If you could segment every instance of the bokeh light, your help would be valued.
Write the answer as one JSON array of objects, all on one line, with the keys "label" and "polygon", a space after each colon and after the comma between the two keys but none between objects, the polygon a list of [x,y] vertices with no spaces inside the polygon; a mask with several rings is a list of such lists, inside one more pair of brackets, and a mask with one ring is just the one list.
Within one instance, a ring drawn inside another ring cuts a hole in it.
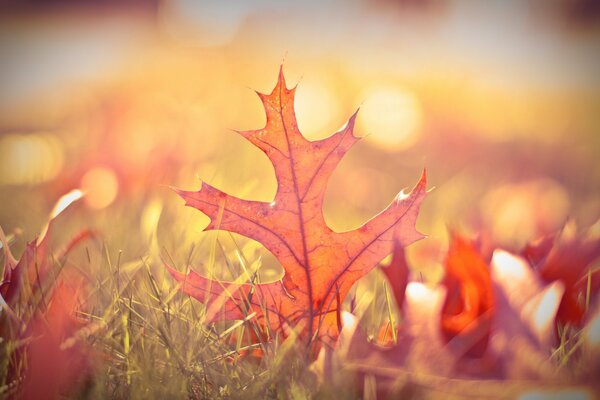
[{"label": "bokeh light", "polygon": [[557,229],[565,222],[570,208],[569,196],[562,186],[553,180],[543,179],[519,183],[512,183],[499,186],[488,192],[482,200],[481,207],[486,224],[491,230],[495,238],[502,243],[511,244],[523,244],[532,238]]},{"label": "bokeh light", "polygon": [[64,211],[67,207],[75,201],[80,199],[83,195],[82,191],[78,189],[75,189],[62,196],[57,202],[50,214],[50,219],[56,218],[60,213]]},{"label": "bokeh light", "polygon": [[42,229],[36,241],[37,245],[40,245],[44,239],[48,231],[50,225],[50,221],[55,218],[74,202],[78,200],[83,196],[83,192],[78,189],[74,189],[60,197],[59,199],[53,208],[49,216],[49,220],[46,224]]},{"label": "bokeh light", "polygon": [[[423,203],[416,228],[428,237],[405,250],[411,271],[406,300],[430,312],[444,297],[432,284],[442,280],[450,228],[475,238],[495,277],[504,281],[512,294],[539,292],[544,288],[526,259],[516,255],[525,243],[560,229],[566,234],[565,220],[572,218],[583,231],[600,217],[600,118],[600,14],[592,0],[511,1],[411,0],[375,0],[283,2],[274,0],[213,2],[192,0],[16,1],[0,4],[0,223],[17,255],[46,221],[56,199],[65,193],[51,217],[83,194],[81,204],[60,215],[60,228],[52,230],[52,244],[67,243],[74,233],[86,228],[99,233],[102,255],[96,254],[92,243],[76,265],[94,278],[113,272],[104,261],[119,265],[116,274],[147,268],[173,302],[177,300],[162,261],[171,260],[176,267],[235,281],[251,275],[263,282],[280,280],[283,272],[276,258],[261,243],[221,231],[204,232],[210,218],[185,204],[168,186],[197,191],[200,179],[232,195],[249,200],[272,202],[277,188],[273,167],[264,153],[232,130],[258,129],[265,123],[265,112],[254,91],[270,92],[281,64],[289,87],[296,87],[295,111],[301,132],[313,141],[335,133],[359,107],[355,134],[363,138],[353,146],[335,169],[327,186],[323,214],[329,227],[337,232],[356,228],[387,206],[402,188],[410,188],[426,167],[430,191]],[[377,268],[353,288],[352,309],[361,326],[372,328],[389,317],[378,308],[385,299],[383,274]],[[561,290],[553,286],[529,308],[539,312],[527,315],[536,332],[547,329]],[[131,337],[130,355],[119,351],[114,359],[128,369],[116,375],[132,382],[155,374],[146,375],[133,357],[140,342],[151,338],[148,331]],[[599,299],[590,298],[589,310],[596,313],[580,336],[600,351]],[[507,334],[491,338],[502,346],[515,346],[516,352],[529,351]],[[177,385],[185,390],[196,387],[174,380],[152,378],[142,382]],[[130,286],[121,275],[122,293],[144,286],[138,278]],[[551,398],[555,394],[532,389],[527,398]],[[588,393],[575,391],[561,395],[587,398]],[[126,384],[124,398],[139,386]],[[399,308],[396,322],[405,321]],[[522,303],[516,313],[529,311]]]},{"label": "bokeh light", "polygon": [[110,205],[115,199],[117,195],[119,186],[116,174],[113,170],[103,167],[95,167],[86,172],[81,181],[81,188],[85,195],[85,202],[90,208],[97,209],[101,209]]},{"label": "bokeh light", "polygon": [[551,329],[554,329],[555,316],[564,292],[564,286],[559,282],[555,282],[548,286],[543,292],[526,304],[521,313],[528,318],[523,318],[529,321],[533,328],[533,332],[542,333],[547,337]]},{"label": "bokeh light", "polygon": [[306,137],[312,140],[320,139],[329,136],[339,128],[342,111],[334,89],[328,81],[322,79],[316,82],[310,81],[301,81],[296,91],[295,108],[299,129]]},{"label": "bokeh light", "polygon": [[0,137],[0,185],[39,184],[56,178],[62,168],[64,161],[62,144],[55,135],[47,133],[30,133],[28,134],[10,134]]},{"label": "bokeh light", "polygon": [[359,115],[358,123],[361,130],[367,134],[370,141],[386,151],[397,151],[409,148],[418,140],[421,130],[423,117],[421,107],[415,95],[404,89],[397,87],[374,87],[366,91],[363,95],[364,102]]}]

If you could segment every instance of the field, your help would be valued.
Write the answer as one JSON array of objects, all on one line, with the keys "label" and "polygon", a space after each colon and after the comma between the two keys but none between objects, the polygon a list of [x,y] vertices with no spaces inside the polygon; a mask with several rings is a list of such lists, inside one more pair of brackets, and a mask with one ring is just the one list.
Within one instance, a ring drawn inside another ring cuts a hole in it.
[{"label": "field", "polygon": [[[228,11],[206,2],[158,2],[79,6],[59,1],[53,6],[0,6],[0,189],[0,217],[3,275],[0,291],[0,398],[293,398],[554,398],[594,399],[600,392],[596,376],[600,371],[600,168],[598,162],[600,89],[598,48],[600,28],[595,12],[578,13],[559,0],[547,8],[490,1],[489,9],[469,2],[331,2],[284,7],[265,2],[250,7],[241,1]],[[383,231],[368,242],[371,230]],[[338,12],[340,20],[325,17]]]}]

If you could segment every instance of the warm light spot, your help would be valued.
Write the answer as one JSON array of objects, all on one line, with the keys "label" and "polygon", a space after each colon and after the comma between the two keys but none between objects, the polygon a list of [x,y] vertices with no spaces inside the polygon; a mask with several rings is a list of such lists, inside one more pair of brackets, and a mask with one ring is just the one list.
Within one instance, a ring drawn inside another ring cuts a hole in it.
[{"label": "warm light spot", "polygon": [[356,324],[356,317],[352,314],[348,312],[344,311],[342,313],[342,323],[344,328],[347,329],[352,329]]},{"label": "warm light spot", "polygon": [[402,150],[411,147],[420,137],[423,116],[421,107],[416,97],[406,89],[381,87],[371,89],[361,96],[364,103],[359,113],[358,123],[361,131],[368,135],[368,140],[386,150]]},{"label": "warm light spot", "polygon": [[45,182],[54,179],[58,174],[62,168],[64,159],[62,144],[54,135],[45,133],[32,133],[30,134],[7,134],[0,138],[0,184],[35,184]]},{"label": "warm light spot", "polygon": [[62,196],[57,202],[50,215],[51,220],[52,219],[59,215],[63,211],[71,204],[75,201],[81,198],[83,194],[81,190],[76,189]]},{"label": "warm light spot", "polygon": [[557,310],[561,300],[564,290],[563,285],[559,282],[555,282],[524,306],[522,313],[523,317],[531,324],[534,332],[542,338],[546,335],[553,326]]},{"label": "warm light spot", "polygon": [[140,227],[146,238],[147,238],[151,241],[151,245],[155,251],[157,248],[156,237],[158,225],[162,213],[163,207],[162,202],[156,199],[150,201],[143,211],[140,220]]},{"label": "warm light spot", "polygon": [[117,144],[117,150],[122,160],[130,166],[139,168],[144,166],[157,142],[156,134],[157,126],[156,121],[152,121],[150,116],[147,114],[140,113],[139,120],[130,120],[123,128],[127,134],[122,136]]},{"label": "warm light spot", "polygon": [[295,99],[295,110],[299,128],[305,137],[311,140],[321,139],[329,136],[333,133],[338,130],[341,118],[341,109],[338,100],[334,95],[335,91],[328,85],[326,81],[321,81],[317,83],[302,81],[298,87]]},{"label": "warm light spot", "polygon": [[515,256],[503,250],[497,250],[493,252],[492,265],[492,272],[498,282],[522,281],[527,275],[527,269],[528,267],[523,259]]},{"label": "warm light spot", "polygon": [[403,316],[408,322],[408,331],[412,334],[418,335],[439,316],[441,305],[446,293],[444,289],[438,286],[434,288],[419,282],[409,282],[406,288],[406,294],[405,303],[403,309]]},{"label": "warm light spot", "polygon": [[482,212],[488,226],[492,228],[494,236],[500,243],[514,245],[521,245],[526,241],[546,231],[556,230],[564,221],[569,210],[569,198],[563,187],[556,182],[548,179],[543,179],[514,184],[510,184],[498,187],[487,193],[482,200]]},{"label": "warm light spot", "polygon": [[37,242],[38,246],[41,243],[46,235],[49,228],[50,221],[55,218],[70,205],[75,201],[81,198],[83,194],[80,190],[76,189],[64,195],[58,200],[51,212],[49,217],[49,221],[42,229],[38,237]]},{"label": "warm light spot", "polygon": [[407,303],[408,302],[419,304],[426,302],[429,298],[433,298],[434,294],[431,289],[427,288],[427,286],[421,283],[417,282],[409,282],[406,288]]},{"label": "warm light spot", "polygon": [[99,209],[104,208],[111,204],[116,197],[118,190],[118,181],[114,172],[110,169],[102,167],[97,167],[88,171],[83,177],[81,181],[81,188],[86,195],[85,200],[87,205],[92,208]]},{"label": "warm light spot", "polygon": [[396,199],[396,201],[400,202],[408,198],[410,194],[410,193],[405,192],[405,189],[403,189],[397,194]]}]

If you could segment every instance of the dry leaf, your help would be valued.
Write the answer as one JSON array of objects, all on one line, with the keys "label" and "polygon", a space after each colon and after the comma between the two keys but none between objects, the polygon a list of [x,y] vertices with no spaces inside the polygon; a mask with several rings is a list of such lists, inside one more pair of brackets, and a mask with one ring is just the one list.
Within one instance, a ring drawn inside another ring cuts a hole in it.
[{"label": "dry leaf", "polygon": [[[446,279],[444,286],[430,286],[414,282],[407,284],[403,309],[403,321],[396,346],[383,348],[369,341],[353,315],[347,313],[343,316],[344,325],[334,352],[322,349],[318,360],[313,366],[323,380],[334,382],[341,371],[351,371],[364,375],[374,375],[378,394],[392,398],[401,394],[417,392],[435,396],[462,398],[468,396],[491,398],[512,398],[538,390],[574,390],[579,393],[592,393],[598,388],[589,371],[598,371],[598,362],[587,361],[588,368],[581,373],[561,366],[550,357],[555,334],[554,323],[564,291],[563,283],[557,281],[546,285],[522,258],[501,250],[494,251],[490,268],[481,262],[475,248],[466,241],[455,236],[448,257],[449,274],[455,277],[463,309],[473,308],[479,312],[467,312],[458,324],[445,324],[449,301],[448,291],[453,289]],[[583,347],[592,354],[598,355],[600,341],[598,332],[600,308],[600,303],[583,331]],[[447,336],[448,326],[454,328],[465,326],[462,330],[456,329],[452,337]],[[480,285],[492,294],[490,298],[480,289],[468,285]],[[485,349],[479,348],[479,342],[487,337]],[[452,254],[460,249],[462,254]]]},{"label": "dry leaf", "polygon": [[286,87],[281,69],[278,81],[270,95],[258,94],[266,110],[267,122],[263,129],[238,132],[265,153],[273,164],[278,184],[277,194],[272,202],[266,202],[243,200],[227,194],[205,183],[198,192],[177,190],[178,194],[185,199],[186,205],[199,209],[212,219],[206,230],[219,229],[234,232],[259,241],[278,259],[285,271],[282,281],[264,284],[234,285],[209,279],[192,272],[188,276],[169,269],[175,279],[182,283],[183,292],[209,304],[209,318],[219,318],[218,311],[222,309],[225,319],[238,319],[252,311],[256,312],[261,323],[280,332],[286,323],[293,327],[300,322],[305,323],[308,337],[337,338],[341,302],[353,284],[377,265],[379,261],[391,252],[393,239],[405,246],[424,237],[414,229],[419,207],[425,195],[426,183],[424,172],[414,189],[408,194],[401,192],[386,209],[359,228],[348,232],[335,232],[326,225],[322,210],[323,200],[328,179],[343,156],[358,139],[353,134],[356,112],[349,120],[344,128],[326,139],[315,141],[306,140],[299,131],[294,111],[294,90]]},{"label": "dry leaf", "polygon": [[[543,237],[525,247],[521,253],[538,272],[540,277],[546,282],[561,281],[565,287],[565,292],[557,316],[557,322],[562,324],[569,323],[579,326],[584,322],[584,316],[588,306],[586,297],[593,297],[600,289],[600,269],[592,270],[593,265],[600,257],[600,237],[590,234],[584,235],[578,234],[575,226],[571,223],[566,225],[561,232]],[[588,278],[590,292],[588,295]]]}]

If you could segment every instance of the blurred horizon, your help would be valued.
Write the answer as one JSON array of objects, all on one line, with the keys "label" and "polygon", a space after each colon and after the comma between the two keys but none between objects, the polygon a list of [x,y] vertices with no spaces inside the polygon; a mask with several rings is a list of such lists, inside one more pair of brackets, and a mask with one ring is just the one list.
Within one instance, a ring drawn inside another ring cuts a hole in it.
[{"label": "blurred horizon", "polygon": [[90,194],[77,213],[78,225],[91,224],[108,233],[114,221],[124,215],[136,221],[156,209],[164,211],[158,231],[160,237],[179,236],[177,221],[196,239],[206,219],[187,208],[166,186],[198,189],[200,178],[238,197],[270,201],[277,185],[267,158],[230,130],[262,127],[265,115],[254,91],[270,92],[282,63],[288,86],[297,85],[296,112],[300,129],[310,140],[330,136],[360,107],[355,134],[365,137],[352,149],[333,176],[327,191],[324,213],[332,229],[345,230],[360,225],[390,202],[400,189],[412,187],[425,167],[434,190],[425,201],[417,226],[436,243],[445,241],[447,226],[490,234],[499,245],[516,246],[561,227],[570,216],[584,227],[594,224],[600,215],[598,154],[600,142],[600,8],[596,1],[472,1],[438,0],[416,1],[366,0],[284,3],[267,0],[253,2],[159,1],[7,1],[0,5],[0,144],[0,225],[8,232],[22,231],[25,239],[34,237],[56,199],[71,189],[81,188]]}]

